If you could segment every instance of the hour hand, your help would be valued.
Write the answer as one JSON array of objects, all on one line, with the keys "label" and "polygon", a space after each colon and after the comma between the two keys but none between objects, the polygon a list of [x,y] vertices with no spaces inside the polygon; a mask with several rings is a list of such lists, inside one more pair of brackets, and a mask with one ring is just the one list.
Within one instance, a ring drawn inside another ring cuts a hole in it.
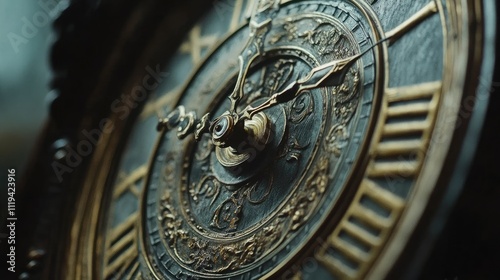
[{"label": "hour hand", "polygon": [[238,56],[239,64],[239,73],[234,90],[229,97],[231,104],[230,111],[235,112],[237,105],[244,95],[243,91],[244,81],[246,77],[250,67],[254,60],[263,54],[263,43],[265,36],[269,30],[271,23],[271,19],[268,19],[260,23],[254,22],[256,21],[251,21],[250,26],[250,32],[249,39],[242,53]]},{"label": "hour hand", "polygon": [[338,86],[342,84],[348,71],[354,63],[375,47],[391,39],[390,36],[379,41],[363,52],[359,54],[342,59],[332,61],[314,68],[304,77],[292,82],[283,90],[273,95],[257,107],[247,106],[241,114],[240,119],[249,119],[254,115],[259,112],[275,105],[287,102],[293,99],[305,91],[319,87]]},{"label": "hour hand", "polygon": [[266,35],[270,31],[272,24],[272,19],[277,11],[279,10],[279,0],[272,0],[270,1],[256,1],[254,5],[249,25],[249,38],[242,52],[238,57],[239,63],[239,72],[235,87],[229,98],[231,103],[229,112],[234,113],[239,102],[243,97],[243,86],[250,67],[255,60],[256,59],[264,55],[264,43]]}]

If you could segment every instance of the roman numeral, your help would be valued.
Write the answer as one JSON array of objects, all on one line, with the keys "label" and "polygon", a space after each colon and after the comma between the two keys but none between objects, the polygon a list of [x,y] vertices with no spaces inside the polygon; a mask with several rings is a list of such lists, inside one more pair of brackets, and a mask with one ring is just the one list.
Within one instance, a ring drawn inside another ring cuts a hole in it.
[{"label": "roman numeral", "polygon": [[129,191],[132,193],[138,198],[140,197],[140,192],[136,185],[136,183],[144,178],[147,174],[147,164],[146,164],[139,167],[133,171],[127,176],[122,174],[118,177],[125,177],[119,181],[121,182],[117,184],[113,193],[113,199],[117,198],[127,191]]},{"label": "roman numeral", "polygon": [[181,45],[180,50],[183,53],[189,53],[191,56],[193,64],[196,65],[201,62],[202,56],[202,51],[206,48],[213,46],[217,41],[218,37],[215,35],[209,35],[201,36],[201,27],[198,25],[193,28],[189,34],[188,40]]},{"label": "roman numeral", "polygon": [[255,8],[255,4],[256,6],[260,0],[248,0],[246,5],[245,14],[244,12],[245,19],[249,20],[251,18],[253,9]]},{"label": "roman numeral", "polygon": [[106,240],[106,249],[104,257],[104,268],[103,273],[105,279],[120,279],[127,275],[129,279],[138,274],[138,252],[136,242],[137,238],[136,225],[138,217],[138,213],[134,213],[128,217],[125,221],[110,231]]},{"label": "roman numeral", "polygon": [[416,175],[421,165],[423,157],[425,153],[426,141],[428,137],[424,137],[433,127],[438,99],[441,89],[441,82],[438,81],[406,87],[387,89],[386,94],[388,104],[385,110],[385,124],[382,128],[382,136],[376,149],[375,160],[368,166],[368,175],[374,177],[401,176],[411,176]]},{"label": "roman numeral", "polygon": [[431,16],[439,12],[438,6],[435,0],[433,0],[423,8],[397,27],[390,31],[386,33],[386,38],[390,38],[389,43],[390,45],[396,42],[400,38],[416,26]]},{"label": "roman numeral", "polygon": [[[233,12],[230,23],[229,30],[230,31],[234,31],[239,27],[241,14],[243,11],[243,0],[238,0],[234,1],[234,7]],[[253,1],[248,1],[247,5]]]},{"label": "roman numeral", "polygon": [[392,224],[398,217],[404,206],[404,200],[381,187],[371,180],[366,179],[360,184],[360,189],[346,215],[334,232],[320,249],[319,253],[316,254],[316,258],[333,274],[342,279],[354,279],[363,273],[378,247],[382,245],[382,241],[389,232]]},{"label": "roman numeral", "polygon": [[387,89],[385,93],[385,103],[381,111],[380,123],[377,129],[380,136],[372,150],[366,173],[352,202],[343,218],[316,255],[316,259],[321,263],[333,274],[342,279],[356,279],[363,276],[384,244],[394,224],[399,218],[404,208],[405,200],[391,190],[391,181],[386,178],[397,178],[411,184],[423,161],[430,136],[433,127],[442,86],[440,80],[411,86]]}]

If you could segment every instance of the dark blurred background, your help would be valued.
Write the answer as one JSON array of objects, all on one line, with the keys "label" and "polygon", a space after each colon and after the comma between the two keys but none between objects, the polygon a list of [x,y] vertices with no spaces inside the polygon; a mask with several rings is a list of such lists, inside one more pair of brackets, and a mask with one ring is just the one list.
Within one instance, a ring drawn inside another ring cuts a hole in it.
[{"label": "dark blurred background", "polygon": [[6,210],[6,184],[8,168],[15,168],[18,181],[24,173],[30,154],[34,152],[35,143],[47,118],[48,106],[50,98],[50,81],[52,76],[50,69],[50,47],[55,38],[52,22],[66,6],[68,2],[55,0],[0,0],[0,180],[2,188],[0,194],[2,221]]}]

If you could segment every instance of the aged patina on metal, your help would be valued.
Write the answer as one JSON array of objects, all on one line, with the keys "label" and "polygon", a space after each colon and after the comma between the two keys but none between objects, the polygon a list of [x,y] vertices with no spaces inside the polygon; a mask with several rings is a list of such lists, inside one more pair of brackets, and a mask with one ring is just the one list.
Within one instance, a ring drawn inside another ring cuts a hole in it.
[{"label": "aged patina on metal", "polygon": [[[455,128],[463,100],[480,94],[475,76],[482,71],[491,72],[484,63],[487,26],[470,24],[482,21],[489,1],[418,0],[412,1],[388,1],[341,0],[317,1],[265,0],[257,1],[237,0],[230,3],[217,3],[195,25],[161,71],[149,76],[160,80],[147,99],[125,109],[110,101],[109,119],[114,127],[113,133],[103,133],[78,186],[66,242],[62,248],[65,257],[60,276],[70,279],[261,279],[298,279],[310,277],[330,279],[382,279],[390,274],[422,219],[425,207],[436,207],[446,189],[449,172],[442,172],[455,159],[449,154],[460,147],[467,127]],[[162,28],[158,28],[143,56],[154,62],[161,49]],[[137,91],[137,84],[147,80],[137,71],[122,88],[132,97]]]}]

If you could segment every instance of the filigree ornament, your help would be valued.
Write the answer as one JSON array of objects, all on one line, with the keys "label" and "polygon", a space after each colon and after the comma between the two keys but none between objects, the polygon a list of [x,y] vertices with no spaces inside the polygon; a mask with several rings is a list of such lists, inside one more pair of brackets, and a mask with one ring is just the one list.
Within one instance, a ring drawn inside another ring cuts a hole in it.
[{"label": "filigree ornament", "polygon": [[[302,39],[301,44],[308,44],[314,48],[321,55],[329,55],[340,49],[344,48],[347,40],[340,30],[333,25],[322,20],[305,17],[306,18],[287,18],[282,25],[282,30],[270,37],[269,42],[272,46],[281,41],[290,41],[298,39]],[[302,21],[307,21],[311,23],[308,25],[314,25],[314,28],[301,31],[298,23]]]},{"label": "filigree ornament", "polygon": [[227,229],[227,231],[232,231],[237,230],[238,222],[242,213],[242,210],[245,197],[244,195],[237,191],[221,203],[216,209],[213,215],[212,221],[210,226],[219,229]]},{"label": "filigree ornament", "polygon": [[249,77],[245,80],[244,89],[245,94],[240,101],[238,108],[239,111],[243,110],[247,105],[252,103],[263,97],[271,95],[289,83],[295,68],[295,61],[290,59],[281,59],[268,66],[263,68],[257,78]]},{"label": "filigree ornament", "polygon": [[295,193],[286,207],[279,215],[281,217],[287,217],[291,218],[290,231],[295,231],[301,227],[308,219],[318,204],[320,199],[325,192],[328,185],[329,167],[329,162],[328,158],[324,157],[319,160],[317,165],[312,173],[304,184],[305,188],[300,191]]},{"label": "filigree ornament", "polygon": [[335,102],[343,104],[352,100],[358,95],[359,91],[360,74],[358,68],[351,68],[348,73],[342,85],[333,88],[332,93]]},{"label": "filigree ornament", "polygon": [[[283,241],[301,227],[307,220],[316,208],[328,185],[329,163],[328,158],[322,158],[306,181],[302,190],[295,192],[287,206],[280,211],[272,222],[250,236],[239,241],[227,243],[223,241],[217,242],[201,238],[185,228],[184,224],[173,204],[170,190],[165,191],[160,202],[160,212],[158,218],[163,231],[163,235],[176,258],[183,263],[198,271],[217,273],[237,270],[253,263],[283,243]],[[218,207],[218,217],[216,223],[220,224],[222,220],[229,224],[229,228],[235,228],[241,211],[242,199],[249,199],[251,193],[255,191],[254,186],[250,186],[239,193],[235,192]],[[267,197],[268,190],[263,197]]]},{"label": "filigree ornament", "polygon": [[195,203],[198,203],[201,197],[208,199],[211,199],[210,206],[213,204],[218,197],[220,192],[221,184],[214,176],[210,175],[205,177],[197,184],[193,184],[189,191],[191,197]]},{"label": "filigree ornament", "polygon": [[283,31],[275,34],[275,35],[270,38],[270,44],[273,45],[277,43],[283,39],[284,38],[288,41],[294,40],[294,39],[298,38],[298,33],[297,35],[298,28],[296,24],[294,23],[294,19],[288,18],[282,25]]},{"label": "filigree ornament", "polygon": [[332,153],[337,157],[340,157],[342,150],[347,146],[349,137],[349,133],[344,125],[334,125],[330,130],[326,138],[325,137],[326,150]]},{"label": "filigree ornament", "polygon": [[195,159],[199,161],[204,161],[208,159],[212,152],[214,148],[214,146],[210,137],[206,135],[204,135],[198,146],[198,148],[195,154]]},{"label": "filigree ornament", "polygon": [[307,91],[295,99],[291,107],[289,120],[293,123],[298,123],[302,122],[305,118],[313,113],[314,113],[314,100],[310,91]]},{"label": "filigree ornament", "polygon": [[282,225],[275,223],[262,229],[251,236],[240,241],[232,243],[218,243],[202,239],[198,237],[191,232],[183,229],[183,223],[172,204],[170,192],[166,192],[160,202],[162,210],[158,218],[164,231],[164,235],[173,254],[183,263],[198,271],[217,273],[236,270],[246,265],[250,264],[281,243],[282,239]]},{"label": "filigree ornament", "polygon": [[294,137],[292,136],[289,140],[287,145],[286,146],[285,145],[283,150],[278,157],[279,158],[286,157],[287,162],[295,162],[300,160],[301,158],[301,151],[307,149],[310,144],[311,143],[307,143],[303,145],[299,144],[298,140]]},{"label": "filigree ornament", "polygon": [[303,33],[297,35],[298,38],[303,38],[310,44],[315,47],[320,55],[327,55],[332,53],[339,48],[339,43],[341,43],[343,39],[345,39],[341,32],[334,26],[330,24],[321,22],[321,23],[311,30],[304,31]]},{"label": "filigree ornament", "polygon": [[285,60],[281,59],[275,63],[270,71],[270,73],[266,79],[265,85],[264,87],[269,94],[272,94],[276,92],[288,82],[289,82],[290,77],[294,70],[295,61],[287,59]]},{"label": "filigree ornament", "polygon": [[[254,205],[258,205],[264,202],[268,197],[272,189],[273,183],[273,176],[269,174],[269,182],[265,183],[258,181],[236,190],[237,191],[232,192],[230,196],[218,205],[213,214],[210,226],[228,232],[237,230],[240,217],[243,213],[244,207],[247,202]],[[213,201],[209,204],[212,205]],[[230,188],[227,185],[226,188]]]},{"label": "filigree ornament", "polygon": [[[326,83],[320,88],[313,88],[262,112],[271,116],[280,109],[280,118],[275,116],[271,125],[283,129],[278,141],[256,157],[256,161],[236,164],[237,169],[227,166],[220,160],[209,137],[202,137],[200,142],[194,146],[194,160],[190,159],[190,150],[184,154],[184,158],[174,163],[182,166],[165,168],[166,183],[158,189],[158,193],[164,193],[158,210],[159,230],[169,255],[186,269],[196,273],[231,273],[257,264],[287,245],[290,239],[304,237],[304,225],[316,217],[319,208],[326,195],[336,185],[329,179],[335,176],[332,170],[339,170],[340,157],[348,145],[351,122],[360,102],[360,81],[363,74],[361,63],[354,62],[344,78],[336,83]],[[344,29],[338,21],[312,13],[298,17],[283,17],[272,20],[272,24],[254,26],[264,41],[256,41],[266,57],[245,68],[243,78],[236,79],[244,94],[240,97],[234,94],[231,105],[240,112],[249,105],[257,104],[302,78],[312,69],[328,61],[340,60],[354,56],[357,51],[348,30]],[[269,0],[256,3],[267,14],[279,1]],[[216,107],[224,93],[220,94],[212,106],[211,114],[219,114],[228,108]],[[168,172],[177,174],[181,178],[174,182]],[[233,181],[233,175],[245,179]],[[234,170],[248,172],[244,176]],[[250,52],[255,50],[254,46],[249,46]]]}]

